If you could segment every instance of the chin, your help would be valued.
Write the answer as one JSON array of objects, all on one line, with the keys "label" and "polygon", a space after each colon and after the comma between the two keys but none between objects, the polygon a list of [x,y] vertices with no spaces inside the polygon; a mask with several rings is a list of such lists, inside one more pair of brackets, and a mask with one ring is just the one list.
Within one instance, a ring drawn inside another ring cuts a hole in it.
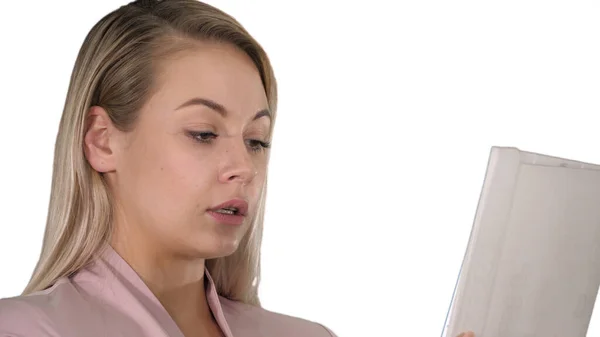
[{"label": "chin", "polygon": [[236,237],[216,235],[216,236],[205,237],[194,242],[188,245],[189,249],[195,257],[207,259],[211,259],[223,257],[233,254],[238,249],[240,240]]},{"label": "chin", "polygon": [[239,245],[239,240],[224,240],[221,242],[216,244],[212,253],[212,257],[210,258],[216,258],[228,256],[232,254],[238,249]]}]

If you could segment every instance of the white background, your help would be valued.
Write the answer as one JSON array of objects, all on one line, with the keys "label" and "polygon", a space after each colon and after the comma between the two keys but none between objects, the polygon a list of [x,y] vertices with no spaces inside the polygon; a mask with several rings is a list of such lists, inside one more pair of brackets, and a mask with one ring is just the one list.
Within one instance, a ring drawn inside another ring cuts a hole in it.
[{"label": "white background", "polygon": [[[491,145],[503,145],[600,164],[600,135],[597,121],[600,105],[600,4],[593,1],[462,1],[301,1],[217,0],[209,2],[232,14],[264,45],[272,60],[280,86],[280,106],[273,148],[263,259],[262,300],[265,308],[325,323],[340,336],[436,336],[440,334],[468,238]],[[97,20],[126,2],[107,0],[99,1],[8,1],[0,7],[0,267],[0,298],[18,294],[26,284],[39,254],[49,196],[54,141],[74,60],[85,35]],[[588,336],[600,336],[600,314],[594,315]]]}]

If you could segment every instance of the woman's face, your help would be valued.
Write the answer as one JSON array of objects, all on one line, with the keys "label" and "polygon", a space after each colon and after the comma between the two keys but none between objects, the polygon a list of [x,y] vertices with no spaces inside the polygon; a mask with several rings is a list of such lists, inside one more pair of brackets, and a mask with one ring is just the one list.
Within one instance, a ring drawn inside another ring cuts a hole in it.
[{"label": "woman's face", "polygon": [[134,130],[116,136],[115,169],[108,180],[117,203],[115,220],[128,243],[137,239],[142,245],[155,244],[174,253],[187,256],[211,258],[232,254],[251,224],[266,174],[268,145],[271,120],[266,97],[260,76],[255,66],[245,54],[231,46],[219,44],[206,44],[201,48],[184,52],[162,63],[157,76],[157,90],[141,110]]}]

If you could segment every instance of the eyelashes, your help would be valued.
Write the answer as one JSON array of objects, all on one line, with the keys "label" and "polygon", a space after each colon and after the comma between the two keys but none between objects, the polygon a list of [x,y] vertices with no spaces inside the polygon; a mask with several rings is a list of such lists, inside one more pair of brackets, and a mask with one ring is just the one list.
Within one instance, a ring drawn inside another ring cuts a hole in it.
[{"label": "eyelashes", "polygon": [[[207,131],[188,131],[189,136],[195,141],[201,144],[211,144],[219,136],[213,132]],[[271,143],[269,142],[256,139],[246,139],[245,142],[251,152],[259,152],[267,150],[271,147]]]},{"label": "eyelashes", "polygon": [[213,140],[217,138],[216,134],[212,132],[203,132],[189,131],[188,133],[192,138],[198,142],[203,143],[209,143]]},{"label": "eyelashes", "polygon": [[270,142],[260,141],[262,140],[260,140],[251,139],[246,141],[249,147],[252,151],[257,152],[263,151],[269,149],[271,145]]}]

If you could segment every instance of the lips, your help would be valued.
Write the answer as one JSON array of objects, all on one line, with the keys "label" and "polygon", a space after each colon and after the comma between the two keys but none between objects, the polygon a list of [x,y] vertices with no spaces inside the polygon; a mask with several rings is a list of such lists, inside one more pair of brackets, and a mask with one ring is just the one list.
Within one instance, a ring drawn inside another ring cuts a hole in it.
[{"label": "lips", "polygon": [[241,199],[233,199],[228,201],[211,208],[207,212],[218,224],[235,226],[239,226],[243,224],[246,218],[246,215],[248,211],[248,203]]},{"label": "lips", "polygon": [[209,209],[210,212],[226,215],[246,217],[248,210],[248,204],[245,200],[239,199],[232,199]]}]

